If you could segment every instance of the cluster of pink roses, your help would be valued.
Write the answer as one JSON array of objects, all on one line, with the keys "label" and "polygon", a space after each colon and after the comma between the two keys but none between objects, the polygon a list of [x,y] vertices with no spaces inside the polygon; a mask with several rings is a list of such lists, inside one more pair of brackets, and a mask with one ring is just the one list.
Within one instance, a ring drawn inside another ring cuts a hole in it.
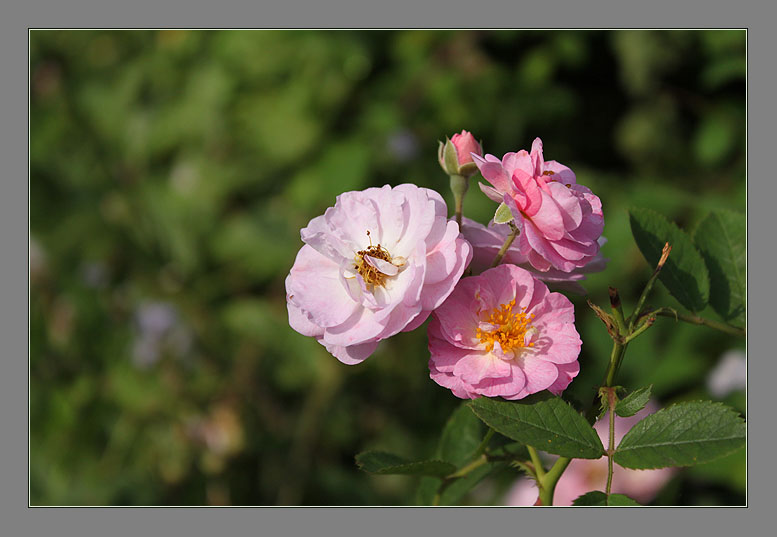
[{"label": "cluster of pink roses", "polygon": [[[582,290],[577,282],[588,272],[603,269],[605,261],[601,256],[603,220],[600,199],[577,182],[573,171],[554,161],[544,162],[541,140],[535,139],[531,151],[508,152],[502,159],[486,154],[471,134],[463,130],[440,148],[441,165],[450,174],[464,174],[474,164],[491,186],[479,185],[489,198],[508,207],[513,220],[508,224],[490,223],[487,227],[465,218],[460,226],[449,217],[446,204],[437,192],[410,184],[342,193],[324,215],[315,218],[300,232],[304,244],[285,282],[290,326],[303,335],[315,337],[333,355],[346,364],[357,364],[373,354],[380,340],[419,327],[430,315],[429,340],[431,378],[463,399],[489,395],[515,400],[546,389],[559,394],[579,372],[580,338],[575,328],[572,302],[558,292],[550,292],[542,280]],[[506,239],[518,236],[504,253],[502,265],[489,268]],[[462,278],[467,267],[475,275]],[[455,150],[455,159],[444,156]]]}]

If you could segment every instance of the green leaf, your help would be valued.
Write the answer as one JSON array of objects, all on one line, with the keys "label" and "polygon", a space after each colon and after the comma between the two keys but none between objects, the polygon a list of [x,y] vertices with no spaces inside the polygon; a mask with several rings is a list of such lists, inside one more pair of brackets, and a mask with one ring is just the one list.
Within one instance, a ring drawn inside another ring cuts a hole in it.
[{"label": "green leaf", "polygon": [[493,219],[496,224],[505,224],[512,221],[514,217],[509,207],[503,202],[497,208],[494,215]]},{"label": "green leaf", "polygon": [[744,215],[730,211],[717,210],[710,213],[696,228],[693,238],[706,263],[710,278],[710,306],[726,321],[736,321],[743,325],[746,306],[746,223]]},{"label": "green leaf", "polygon": [[696,249],[689,236],[660,214],[651,210],[635,208],[630,210],[630,220],[632,233],[639,248],[649,265],[654,268],[659,260],[664,245],[667,241],[673,247],[666,263],[659,274],[659,278],[671,294],[685,307],[694,312],[702,311],[707,303],[709,295],[709,274],[703,258]]},{"label": "green leaf", "polygon": [[623,417],[629,417],[636,414],[645,407],[649,400],[651,395],[652,385],[636,390],[623,399],[617,402],[615,409],[616,415]]},{"label": "green leaf", "polygon": [[484,436],[484,428],[482,422],[477,418],[466,404],[462,404],[451,416],[444,427],[438,446],[437,457],[443,460],[454,464],[457,468],[468,462],[480,444]]},{"label": "green leaf", "polygon": [[606,493],[599,491],[591,491],[577,498],[573,503],[574,506],[641,506],[639,503],[625,495],[621,494],[611,494],[608,499]]},{"label": "green leaf", "polygon": [[622,439],[614,455],[614,461],[626,468],[645,469],[675,466],[688,466],[710,461],[728,454],[744,446],[746,438],[746,424],[736,411],[722,404],[709,401],[699,401],[675,404],[645,418],[635,425]]},{"label": "green leaf", "polygon": [[498,432],[514,440],[547,452],[569,457],[596,459],[603,455],[604,449],[598,435],[585,419],[568,404],[558,397],[544,393],[528,397],[520,401],[511,402],[483,397],[476,399],[469,404],[478,417]]},{"label": "green leaf", "polygon": [[[439,505],[456,505],[471,489],[488,476],[492,474],[499,474],[507,470],[508,465],[500,462],[483,465],[473,470],[465,476],[456,479],[450,482],[443,490],[440,495],[439,501]],[[417,505],[431,505],[433,501],[438,489],[443,483],[441,479],[429,477],[423,477],[420,481],[415,500]]]},{"label": "green leaf", "polygon": [[[454,464],[458,468],[469,462],[482,441],[485,429],[482,422],[476,417],[467,405],[463,403],[452,413],[443,429],[437,448],[435,457]],[[443,491],[440,501],[449,504],[456,503],[471,488],[487,475],[492,465],[484,465],[462,478],[458,479]],[[416,493],[416,500],[419,505],[430,505],[442,482],[439,478],[425,477],[420,480]]]},{"label": "green leaf", "polygon": [[456,467],[449,463],[440,460],[408,461],[396,455],[389,453],[377,451],[368,451],[360,453],[356,457],[356,461],[360,468],[367,472],[380,475],[393,474],[425,475],[427,476],[444,477],[456,471]]}]

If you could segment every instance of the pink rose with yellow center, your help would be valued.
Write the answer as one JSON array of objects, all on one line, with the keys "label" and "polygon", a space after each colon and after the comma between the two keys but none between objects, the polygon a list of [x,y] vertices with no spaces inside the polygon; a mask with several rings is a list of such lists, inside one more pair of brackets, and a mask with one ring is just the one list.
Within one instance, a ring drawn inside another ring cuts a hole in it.
[{"label": "pink rose with yellow center", "polygon": [[578,357],[582,343],[574,325],[573,304],[561,294],[549,292],[548,287],[525,270],[512,265],[501,265],[475,276],[462,279],[448,298],[433,314],[429,327],[430,375],[435,382],[450,389],[459,398],[493,397],[500,396],[506,399],[520,399],[530,394],[545,390],[558,394],[566,388],[579,371]]}]

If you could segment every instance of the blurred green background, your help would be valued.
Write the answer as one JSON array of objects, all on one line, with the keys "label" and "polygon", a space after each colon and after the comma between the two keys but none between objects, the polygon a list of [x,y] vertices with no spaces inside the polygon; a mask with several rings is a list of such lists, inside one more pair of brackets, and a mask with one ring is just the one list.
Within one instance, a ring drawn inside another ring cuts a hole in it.
[{"label": "blurred green background", "polygon": [[[30,35],[30,280],[30,492],[32,505],[175,504],[323,505],[414,504],[416,477],[371,476],[356,469],[353,456],[364,449],[383,449],[414,458],[431,456],[444,421],[460,401],[428,378],[425,328],[387,340],[365,364],[347,367],[288,326],[283,282],[301,245],[298,232],[344,191],[407,182],[439,190],[452,206],[446,178],[436,162],[437,141],[467,128],[494,154],[530,147],[534,136],[543,138],[546,158],[567,164],[603,200],[609,267],[586,282],[592,301],[606,305],[608,284],[618,287],[629,312],[651,271],[631,239],[627,211],[630,206],[652,207],[689,230],[714,207],[745,212],[746,33],[739,31],[32,31]],[[663,319],[630,347],[618,382],[630,389],[652,383],[659,404],[685,399],[717,397],[745,413],[744,390],[711,395],[706,379],[725,351],[744,348],[744,342],[709,329]],[[663,504],[743,504],[745,499],[745,451],[724,460],[680,472],[655,500]],[[566,393],[587,404],[602,376],[611,346],[608,334],[580,297],[573,297],[583,342],[581,373]],[[518,471],[484,481],[463,503],[500,503]],[[465,201],[465,215],[486,223],[495,208],[474,185]],[[677,306],[660,284],[651,303]]]}]

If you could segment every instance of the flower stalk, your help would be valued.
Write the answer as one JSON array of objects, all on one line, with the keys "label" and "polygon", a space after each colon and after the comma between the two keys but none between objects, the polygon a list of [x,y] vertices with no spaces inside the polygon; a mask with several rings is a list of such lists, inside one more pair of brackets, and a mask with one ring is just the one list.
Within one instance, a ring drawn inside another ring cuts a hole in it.
[{"label": "flower stalk", "polygon": [[500,264],[503,258],[517,236],[520,230],[511,222],[509,223],[511,230],[510,234],[506,238],[504,242],[493,261],[491,267],[495,267]]},{"label": "flower stalk", "polygon": [[453,191],[455,206],[455,221],[461,228],[462,222],[463,201],[469,186],[469,181],[468,177],[456,174],[450,175],[450,186],[452,193]]}]

